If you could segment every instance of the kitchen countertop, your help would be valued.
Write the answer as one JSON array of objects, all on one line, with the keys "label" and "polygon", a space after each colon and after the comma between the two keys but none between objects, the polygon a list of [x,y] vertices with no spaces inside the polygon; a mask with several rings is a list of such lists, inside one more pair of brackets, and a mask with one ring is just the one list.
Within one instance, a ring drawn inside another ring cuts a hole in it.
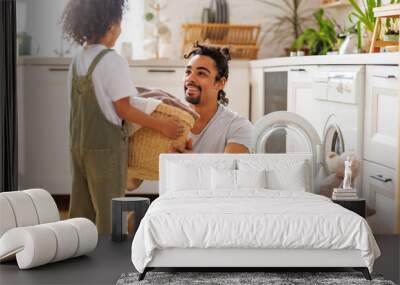
[{"label": "kitchen countertop", "polygon": [[262,59],[250,61],[250,66],[253,68],[259,68],[278,67],[283,66],[306,65],[348,65],[350,64],[355,65],[359,64],[378,65],[400,65],[400,52],[393,53],[355,54],[337,55],[315,56],[284,57],[278,58]]},{"label": "kitchen countertop", "polygon": [[[356,54],[318,56],[281,57],[261,59],[249,61],[250,60],[233,60],[229,63],[231,67],[240,68],[264,68],[290,66],[301,65],[355,65],[359,64],[378,65],[400,65],[400,52],[393,53]],[[183,59],[141,59],[139,60],[128,60],[130,67],[184,67],[187,60]],[[25,65],[47,65],[68,66],[71,61],[71,57],[46,57],[24,56],[19,58],[18,59],[18,64]]]},{"label": "kitchen countertop", "polygon": [[[130,67],[185,67],[187,60],[183,59],[141,59],[139,60],[128,60]],[[18,64],[23,65],[46,65],[69,66],[71,61],[71,57],[44,57],[28,56],[25,56],[18,58]],[[249,60],[233,60],[230,62],[230,66],[237,68],[249,68]]]}]

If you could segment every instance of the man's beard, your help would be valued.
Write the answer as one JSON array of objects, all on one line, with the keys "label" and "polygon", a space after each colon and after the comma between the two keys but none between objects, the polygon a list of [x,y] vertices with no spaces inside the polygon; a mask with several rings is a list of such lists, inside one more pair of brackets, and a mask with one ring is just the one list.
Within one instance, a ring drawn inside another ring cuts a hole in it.
[{"label": "man's beard", "polygon": [[197,105],[200,104],[201,100],[201,87],[195,86],[198,87],[199,91],[199,95],[194,97],[195,96],[191,96],[187,94],[187,89],[189,89],[185,86],[184,90],[185,94],[185,100],[189,103],[193,105]]},{"label": "man's beard", "polygon": [[193,105],[197,105],[200,104],[201,99],[201,95],[197,96],[198,97],[193,97],[186,95],[185,96],[185,100],[189,103]]}]

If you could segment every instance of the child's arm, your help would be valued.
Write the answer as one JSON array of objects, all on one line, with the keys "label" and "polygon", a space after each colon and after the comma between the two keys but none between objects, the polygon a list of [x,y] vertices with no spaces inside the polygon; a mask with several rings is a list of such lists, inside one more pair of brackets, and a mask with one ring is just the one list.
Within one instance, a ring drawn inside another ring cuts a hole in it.
[{"label": "child's arm", "polygon": [[129,96],[116,101],[113,102],[114,106],[119,117],[123,119],[145,127],[147,127],[160,132],[166,136],[172,139],[176,139],[182,135],[184,131],[183,126],[179,124],[179,120],[170,118],[171,119],[157,119],[151,116],[146,114],[138,109],[129,104]]}]

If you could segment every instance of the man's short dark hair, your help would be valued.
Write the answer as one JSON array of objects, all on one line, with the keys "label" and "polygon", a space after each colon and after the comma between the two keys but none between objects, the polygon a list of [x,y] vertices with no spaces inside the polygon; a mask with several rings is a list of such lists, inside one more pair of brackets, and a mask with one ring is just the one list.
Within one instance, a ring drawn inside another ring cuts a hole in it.
[{"label": "man's short dark hair", "polygon": [[98,42],[102,36],[104,36],[108,30],[112,25],[121,22],[123,12],[126,6],[126,0],[70,0],[67,5],[63,13],[62,17],[63,31],[67,39],[71,39],[75,42],[81,45],[88,41]]},{"label": "man's short dark hair", "polygon": [[[215,79],[217,81],[223,78],[228,79],[229,73],[229,68],[228,63],[231,59],[228,48],[224,47],[223,48],[217,47],[212,46],[202,45],[196,42],[193,46],[192,50],[188,53],[184,55],[184,58],[187,59],[197,55],[206,56],[210,57],[214,60],[217,71],[217,75]],[[226,93],[221,89],[218,94],[218,102],[224,105],[228,105],[229,101],[226,97]]]}]

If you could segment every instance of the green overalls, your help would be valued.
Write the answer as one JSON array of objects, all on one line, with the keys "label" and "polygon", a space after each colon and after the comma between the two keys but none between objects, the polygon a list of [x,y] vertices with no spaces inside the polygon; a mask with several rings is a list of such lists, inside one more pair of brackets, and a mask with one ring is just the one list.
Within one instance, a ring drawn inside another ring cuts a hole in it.
[{"label": "green overalls", "polygon": [[77,76],[75,64],[72,65],[73,70],[71,99],[70,122],[70,141],[73,177],[70,205],[70,218],[77,217],[85,217],[95,222],[99,233],[111,233],[111,198],[124,196],[126,180],[128,153],[128,131],[125,124],[121,127],[113,124],[106,119],[98,104],[92,79],[92,74],[97,64],[110,49],[104,49],[94,59],[89,68],[87,75],[83,76]]}]

